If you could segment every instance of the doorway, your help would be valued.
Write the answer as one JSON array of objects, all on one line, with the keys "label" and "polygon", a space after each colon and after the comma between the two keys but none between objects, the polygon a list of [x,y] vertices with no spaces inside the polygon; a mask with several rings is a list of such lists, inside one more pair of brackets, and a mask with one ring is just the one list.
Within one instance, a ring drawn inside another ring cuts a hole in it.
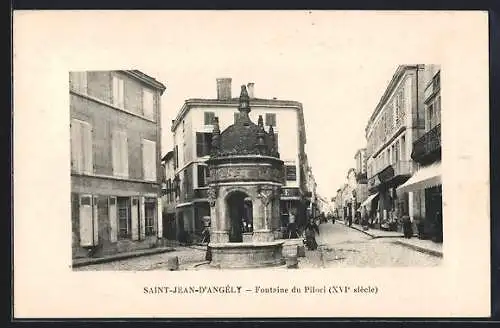
[{"label": "doorway", "polygon": [[226,214],[229,218],[230,225],[229,236],[229,242],[243,242],[243,233],[249,233],[253,232],[253,224],[252,201],[245,192],[237,191],[232,193],[227,197],[226,202],[227,209]]}]

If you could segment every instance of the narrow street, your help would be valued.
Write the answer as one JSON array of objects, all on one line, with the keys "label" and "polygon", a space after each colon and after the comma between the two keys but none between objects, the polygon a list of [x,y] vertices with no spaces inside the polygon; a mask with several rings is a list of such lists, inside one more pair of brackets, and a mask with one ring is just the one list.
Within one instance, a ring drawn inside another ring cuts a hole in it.
[{"label": "narrow street", "polygon": [[421,253],[403,246],[394,244],[395,238],[381,238],[373,239],[369,236],[359,231],[350,228],[339,222],[333,224],[329,222],[320,225],[320,235],[316,238],[319,245],[318,251],[306,251],[306,258],[301,261],[301,267],[375,267],[434,266],[439,265],[442,260],[441,258]]},{"label": "narrow street", "polygon": [[[320,225],[320,235],[316,238],[319,245],[318,251],[306,251],[306,258],[299,258],[299,268],[361,267],[428,266],[435,266],[440,264],[443,259],[430,255],[424,254],[394,243],[395,238],[381,238],[373,239],[369,236],[359,231],[350,228],[339,222],[333,224],[329,222]],[[206,254],[201,247],[197,247],[177,247],[174,252],[158,254],[80,267],[74,270],[78,271],[107,270],[113,271],[118,270],[136,270],[140,271],[165,269],[167,256],[178,256],[181,270],[191,269],[194,264],[203,262]]]}]

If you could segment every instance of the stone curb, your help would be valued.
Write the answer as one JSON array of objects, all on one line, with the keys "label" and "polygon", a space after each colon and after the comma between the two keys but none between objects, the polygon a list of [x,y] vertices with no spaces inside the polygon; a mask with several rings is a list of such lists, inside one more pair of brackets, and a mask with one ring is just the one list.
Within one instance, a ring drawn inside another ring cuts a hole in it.
[{"label": "stone curb", "polygon": [[442,252],[430,249],[420,246],[407,243],[400,241],[393,241],[392,243],[396,244],[412,249],[416,251],[430,255],[437,257],[443,257],[443,253]]},{"label": "stone curb", "polygon": [[[403,238],[404,236],[403,234],[399,235],[380,235],[378,236],[369,232],[354,226],[349,227],[351,228],[361,232],[375,239],[378,238]],[[348,227],[350,226],[346,226]]]},{"label": "stone curb", "polygon": [[89,265],[105,263],[121,260],[139,257],[144,256],[157,254],[171,252],[176,250],[173,248],[159,248],[151,250],[143,251],[132,252],[134,253],[118,254],[114,255],[105,257],[84,259],[73,261],[72,268],[75,268]]}]

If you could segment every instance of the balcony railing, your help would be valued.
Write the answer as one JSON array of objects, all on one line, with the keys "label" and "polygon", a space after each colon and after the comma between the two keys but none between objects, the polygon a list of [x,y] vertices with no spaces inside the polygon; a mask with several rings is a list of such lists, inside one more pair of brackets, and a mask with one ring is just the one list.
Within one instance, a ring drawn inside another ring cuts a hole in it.
[{"label": "balcony railing", "polygon": [[413,172],[414,164],[410,161],[400,161],[393,163],[386,166],[376,174],[372,176],[368,179],[368,190],[376,187],[383,183],[389,182],[395,178],[410,176]]},{"label": "balcony railing", "polygon": [[413,149],[411,157],[418,162],[424,162],[430,158],[434,155],[439,153],[441,149],[441,126],[442,125],[438,124],[413,143]]},{"label": "balcony railing", "polygon": [[393,164],[392,165],[392,166],[394,170],[394,176],[401,176],[410,175],[412,174],[413,164],[411,161],[400,161]]}]

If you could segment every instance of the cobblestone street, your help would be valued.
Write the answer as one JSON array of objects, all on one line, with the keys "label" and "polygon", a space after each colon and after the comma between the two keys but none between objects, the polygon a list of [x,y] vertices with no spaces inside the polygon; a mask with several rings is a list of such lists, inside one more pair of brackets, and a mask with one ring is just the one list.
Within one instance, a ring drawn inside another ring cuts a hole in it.
[{"label": "cobblestone street", "polygon": [[[317,238],[319,248],[315,251],[306,251],[306,258],[299,258],[299,268],[361,267],[428,266],[435,266],[441,263],[442,259],[438,257],[421,253],[403,246],[394,244],[395,238],[380,238],[374,239],[363,233],[350,228],[339,222],[333,224],[329,222],[320,225],[320,234]],[[202,247],[196,246],[194,247],[176,247],[176,251],[165,253],[138,257],[130,259],[80,267],[75,269],[76,271],[109,270],[131,270],[144,271],[165,269],[167,257],[178,256],[181,270],[193,269],[194,265],[205,261],[205,253]]]},{"label": "cobblestone street", "polygon": [[306,251],[306,258],[301,259],[300,267],[365,267],[424,266],[434,266],[438,265],[442,262],[442,258],[424,254],[400,245],[393,244],[394,238],[381,238],[373,239],[369,236],[361,232],[350,228],[339,222],[334,224],[330,223],[320,224],[320,234],[317,238],[319,249],[315,251]]}]

